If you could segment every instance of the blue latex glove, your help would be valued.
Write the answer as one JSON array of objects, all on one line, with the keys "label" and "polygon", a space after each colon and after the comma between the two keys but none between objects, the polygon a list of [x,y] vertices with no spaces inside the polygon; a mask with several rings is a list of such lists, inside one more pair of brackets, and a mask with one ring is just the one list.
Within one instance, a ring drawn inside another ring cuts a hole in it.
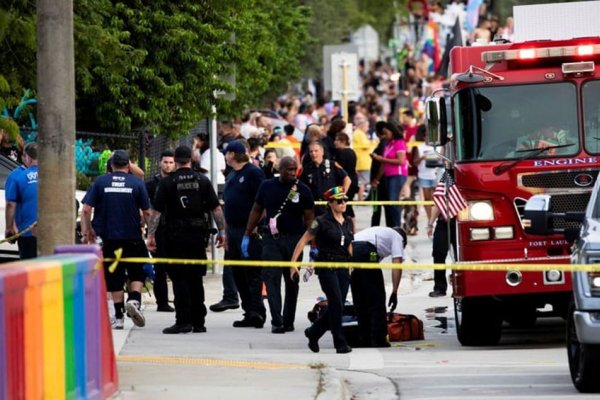
[{"label": "blue latex glove", "polygon": [[144,263],[146,264],[143,264],[143,269],[146,274],[147,279],[148,279],[153,282],[155,277],[155,273],[153,264],[148,263]]},{"label": "blue latex glove", "polygon": [[248,235],[244,235],[241,244],[241,251],[244,258],[248,258],[249,256],[248,247],[249,249],[250,238]]},{"label": "blue latex glove", "polygon": [[314,247],[311,247],[309,253],[309,257],[311,261],[314,261],[318,259],[319,252],[318,248]]}]

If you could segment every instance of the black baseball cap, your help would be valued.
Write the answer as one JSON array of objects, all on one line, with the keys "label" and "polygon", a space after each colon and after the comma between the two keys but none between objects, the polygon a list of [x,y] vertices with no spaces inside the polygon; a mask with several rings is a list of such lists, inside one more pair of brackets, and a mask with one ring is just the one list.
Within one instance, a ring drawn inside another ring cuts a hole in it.
[{"label": "black baseball cap", "polygon": [[111,163],[116,166],[119,167],[123,167],[129,165],[130,160],[129,153],[125,150],[119,149],[121,150],[115,150],[111,158]]}]

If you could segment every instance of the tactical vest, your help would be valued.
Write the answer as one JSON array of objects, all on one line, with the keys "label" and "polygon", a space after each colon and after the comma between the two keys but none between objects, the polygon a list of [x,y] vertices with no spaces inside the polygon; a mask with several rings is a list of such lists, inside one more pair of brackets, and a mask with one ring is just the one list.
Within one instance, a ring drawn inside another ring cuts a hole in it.
[{"label": "tactical vest", "polygon": [[193,172],[173,176],[173,180],[175,188],[175,197],[174,208],[167,217],[167,222],[168,232],[170,236],[181,234],[203,231],[204,233],[208,232],[209,226],[209,215],[206,204],[206,196],[201,190],[201,186],[199,176]]}]

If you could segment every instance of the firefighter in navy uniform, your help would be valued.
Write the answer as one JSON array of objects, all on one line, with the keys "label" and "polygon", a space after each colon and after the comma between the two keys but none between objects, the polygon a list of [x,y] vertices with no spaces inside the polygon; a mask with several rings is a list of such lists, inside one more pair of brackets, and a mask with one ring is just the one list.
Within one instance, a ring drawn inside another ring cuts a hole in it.
[{"label": "firefighter in navy uniform", "polygon": [[[324,150],[322,142],[314,141],[309,144],[309,155],[312,161],[305,165],[299,180],[307,185],[311,190],[315,201],[324,200],[323,194],[329,189],[333,187],[339,186],[343,187],[345,194],[351,184],[351,180],[346,172],[336,162],[324,157]],[[315,217],[323,214],[328,210],[326,206],[317,205],[315,208]]]},{"label": "firefighter in navy uniform", "polygon": [[[168,258],[173,258],[205,260],[210,226],[210,213],[214,219],[219,231],[217,242],[218,247],[225,246],[225,222],[218,198],[208,178],[193,171],[191,167],[192,150],[187,146],[179,146],[174,153],[177,170],[169,176],[160,181],[154,201],[154,208],[148,229],[148,247],[152,252],[156,247],[155,233],[161,214],[165,214],[166,245],[165,250]],[[203,279],[207,269],[205,265],[172,264],[168,268],[168,273],[172,281],[175,298],[175,311],[176,323],[172,326],[164,329],[162,333],[171,334],[194,332],[206,332],[205,323],[206,312]]]},{"label": "firefighter in navy uniform", "polygon": [[[329,188],[322,196],[328,201],[328,207],[326,212],[314,220],[310,227],[299,240],[292,256],[291,260],[296,261],[302,254],[305,245],[315,240],[318,251],[317,260],[321,262],[349,262],[352,254],[353,226],[351,219],[345,215],[347,198],[342,187]],[[311,326],[305,330],[305,336],[309,339],[308,348],[314,352],[319,352],[319,346],[318,341],[327,330],[331,331],[335,348],[338,354],[348,353],[352,351],[346,340],[342,328],[342,319],[343,309],[350,282],[349,268],[318,268],[314,270],[318,277],[321,287],[327,298],[327,309]],[[297,278],[299,272],[297,267],[290,267],[290,277]]]}]

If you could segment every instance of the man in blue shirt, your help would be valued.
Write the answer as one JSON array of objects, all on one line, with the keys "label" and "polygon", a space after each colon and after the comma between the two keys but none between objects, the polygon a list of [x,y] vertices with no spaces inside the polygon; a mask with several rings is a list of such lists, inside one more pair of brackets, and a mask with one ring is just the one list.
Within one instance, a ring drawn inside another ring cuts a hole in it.
[{"label": "man in blue shirt", "polygon": [[[85,243],[95,244],[98,235],[103,241],[103,257],[114,258],[116,250],[122,249],[122,257],[148,257],[148,251],[142,236],[142,221],[140,215],[140,209],[147,220],[149,216],[150,202],[144,182],[139,178],[129,173],[129,154],[124,150],[116,150],[111,159],[112,173],[97,177],[83,199],[82,221],[82,233]],[[115,271],[111,273],[107,270],[110,263],[104,263],[107,289],[112,294],[115,310],[114,329],[123,329],[125,310],[136,326],[143,327],[146,320],[140,310],[141,300],[141,290],[146,277],[141,263],[119,263]],[[127,278],[129,282],[128,302],[124,305],[124,287]],[[90,220],[94,209],[94,221]]]},{"label": "man in blue shirt", "polygon": [[[227,176],[224,192],[224,214],[227,227],[228,248],[225,253],[225,260],[239,260],[244,259],[241,253],[241,244],[246,226],[258,188],[265,178],[264,171],[250,163],[246,148],[241,141],[232,141],[227,147],[225,155],[227,164],[233,168]],[[241,299],[241,304],[244,311],[244,318],[233,323],[233,327],[247,327],[262,328],[264,324],[266,313],[262,298],[262,287],[261,268],[253,267],[233,266],[232,270],[235,283]],[[261,260],[262,245],[256,235],[249,238],[249,260]]]},{"label": "man in blue shirt", "polygon": [[[5,237],[10,237],[31,227],[37,222],[38,199],[38,176],[37,153],[37,144],[33,143],[29,143],[24,148],[22,158],[26,168],[19,168],[15,170],[8,176],[5,187],[5,193],[6,207],[5,214],[6,220]],[[37,258],[37,240],[34,227],[17,238],[19,251],[19,255],[21,259]]]}]

